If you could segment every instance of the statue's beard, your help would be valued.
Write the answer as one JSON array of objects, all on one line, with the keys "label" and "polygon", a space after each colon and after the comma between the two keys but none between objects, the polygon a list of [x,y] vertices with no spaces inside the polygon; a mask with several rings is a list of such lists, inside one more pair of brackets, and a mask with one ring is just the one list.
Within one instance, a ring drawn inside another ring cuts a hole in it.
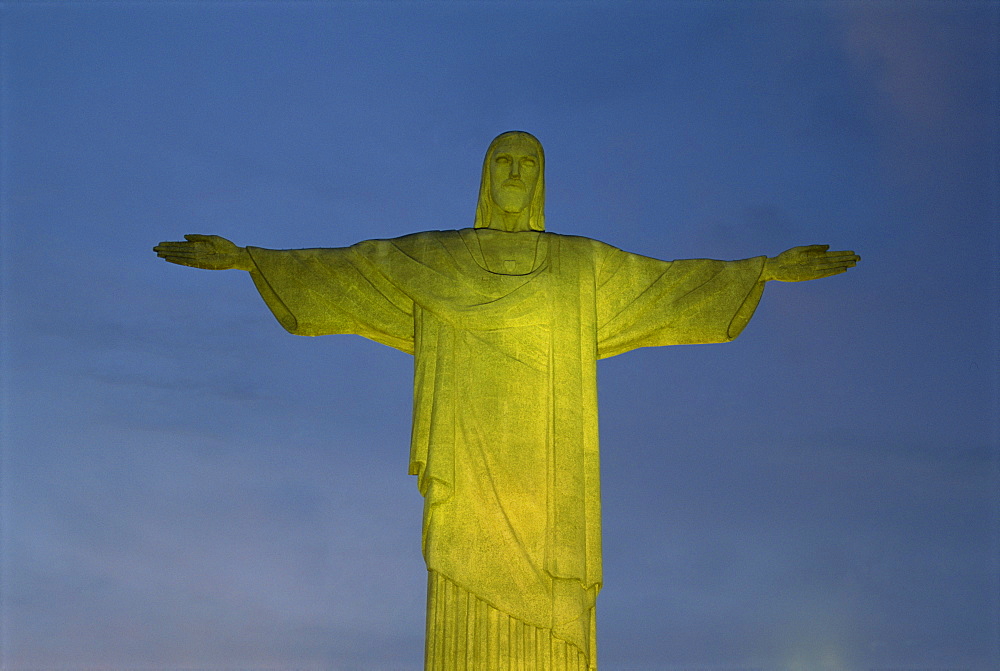
[{"label": "statue's beard", "polygon": [[503,211],[512,214],[521,212],[527,208],[530,202],[530,197],[522,182],[518,180],[506,180],[496,195],[495,202]]}]

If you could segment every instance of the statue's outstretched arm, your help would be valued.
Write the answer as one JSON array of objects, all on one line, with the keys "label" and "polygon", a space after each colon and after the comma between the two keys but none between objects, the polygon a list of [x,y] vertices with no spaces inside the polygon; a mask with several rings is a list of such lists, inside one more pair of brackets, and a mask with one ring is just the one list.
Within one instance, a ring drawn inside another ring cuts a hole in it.
[{"label": "statue's outstretched arm", "polygon": [[791,248],[772,258],[768,258],[762,272],[762,280],[773,280],[789,282],[803,281],[817,279],[841,273],[856,265],[861,258],[852,251],[829,251],[829,245],[810,245]]},{"label": "statue's outstretched arm", "polygon": [[184,236],[185,242],[162,242],[152,249],[158,256],[169,262],[192,267],[211,270],[234,269],[253,271],[255,266],[247,250],[220,236],[189,234]]}]

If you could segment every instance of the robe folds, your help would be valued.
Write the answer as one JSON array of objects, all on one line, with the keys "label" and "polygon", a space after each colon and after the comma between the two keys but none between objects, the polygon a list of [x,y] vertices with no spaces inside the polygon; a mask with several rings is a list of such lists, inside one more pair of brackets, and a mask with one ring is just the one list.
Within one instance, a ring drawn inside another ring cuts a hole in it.
[{"label": "robe folds", "polygon": [[427,652],[427,668],[596,668],[594,603],[602,582],[596,361],[640,347],[729,341],[736,337],[751,317],[761,293],[764,256],[740,261],[686,260],[667,262],[628,253],[589,238],[543,233],[512,233],[535,247],[534,262],[519,274],[491,272],[476,229],[423,232],[394,239],[365,241],[347,248],[290,250],[247,248],[257,268],[252,275],[262,296],[284,329],[299,335],[357,334],[415,355],[413,424],[409,467],[424,498],[422,548],[430,575]]}]

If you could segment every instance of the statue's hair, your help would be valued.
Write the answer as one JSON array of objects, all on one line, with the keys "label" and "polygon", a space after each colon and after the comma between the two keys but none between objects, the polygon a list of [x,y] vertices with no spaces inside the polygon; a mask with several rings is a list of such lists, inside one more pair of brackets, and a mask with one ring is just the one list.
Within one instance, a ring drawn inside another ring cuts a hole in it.
[{"label": "statue's hair", "polygon": [[528,140],[534,144],[538,154],[538,175],[537,180],[529,207],[529,227],[536,231],[544,231],[544,203],[545,199],[544,176],[544,154],[540,141],[529,133],[522,131],[508,131],[499,135],[491,142],[484,159],[482,173],[481,183],[475,218],[474,228],[486,228],[490,226],[492,210],[495,206],[491,193],[490,166],[496,147],[502,140],[515,136],[521,137]]}]

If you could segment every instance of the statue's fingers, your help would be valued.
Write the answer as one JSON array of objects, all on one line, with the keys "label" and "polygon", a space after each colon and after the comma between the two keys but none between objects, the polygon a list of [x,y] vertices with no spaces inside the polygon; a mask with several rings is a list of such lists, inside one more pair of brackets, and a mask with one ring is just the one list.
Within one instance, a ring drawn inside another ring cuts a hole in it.
[{"label": "statue's fingers", "polygon": [[167,251],[169,252],[159,252],[158,256],[165,258],[169,257],[174,258],[194,260],[205,258],[205,254],[177,252]]},{"label": "statue's fingers", "polygon": [[162,242],[153,249],[157,251],[163,250],[174,251],[185,251],[195,249],[202,249],[206,246],[200,242],[171,242]]},{"label": "statue's fingers", "polygon": [[198,267],[193,259],[188,258],[184,257],[168,256],[161,256],[164,260],[171,263],[180,265]]},{"label": "statue's fingers", "polygon": [[857,262],[854,257],[836,258],[823,257],[812,262],[813,267],[835,266],[836,265],[843,266],[854,266]]},{"label": "statue's fingers", "polygon": [[207,251],[203,245],[198,243],[177,243],[171,244],[160,245],[154,248],[155,251],[176,254],[191,254],[204,253]]},{"label": "statue's fingers", "polygon": [[797,248],[805,252],[814,254],[824,252],[829,249],[829,245],[809,245]]},{"label": "statue's fingers", "polygon": [[834,271],[834,270],[843,271],[855,266],[855,263],[841,263],[837,264],[820,264],[813,266],[813,270],[817,272]]},{"label": "statue's fingers", "polygon": [[827,255],[821,258],[821,262],[832,263],[856,263],[861,259],[856,255]]},{"label": "statue's fingers", "polygon": [[158,246],[153,249],[153,251],[160,255],[167,254],[172,254],[181,250],[176,250],[172,248],[164,246]]}]

